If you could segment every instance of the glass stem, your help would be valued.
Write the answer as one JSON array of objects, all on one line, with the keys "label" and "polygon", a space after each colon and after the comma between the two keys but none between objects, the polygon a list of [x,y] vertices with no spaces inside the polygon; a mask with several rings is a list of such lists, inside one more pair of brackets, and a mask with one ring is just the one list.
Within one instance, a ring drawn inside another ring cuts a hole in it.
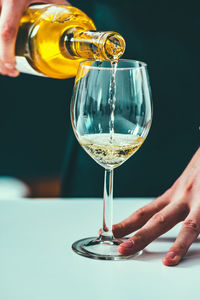
[{"label": "glass stem", "polygon": [[103,228],[100,237],[102,241],[109,241],[113,240],[112,228],[113,216],[113,169],[105,169],[104,186],[104,192],[103,211]]}]

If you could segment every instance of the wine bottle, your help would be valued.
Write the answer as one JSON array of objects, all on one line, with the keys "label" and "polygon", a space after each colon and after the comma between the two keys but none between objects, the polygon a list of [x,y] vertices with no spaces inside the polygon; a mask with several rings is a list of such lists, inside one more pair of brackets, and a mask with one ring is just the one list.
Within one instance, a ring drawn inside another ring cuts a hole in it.
[{"label": "wine bottle", "polygon": [[17,69],[22,72],[40,75],[44,75],[49,77],[62,79],[72,77],[76,75],[80,61],[87,59],[108,60],[114,61],[119,59],[125,51],[125,41],[121,35],[113,31],[103,32],[98,32],[93,21],[84,13],[80,10],[74,7],[66,5],[53,5],[45,4],[43,5],[34,5],[29,7],[24,13],[21,19],[16,42],[16,53]]}]

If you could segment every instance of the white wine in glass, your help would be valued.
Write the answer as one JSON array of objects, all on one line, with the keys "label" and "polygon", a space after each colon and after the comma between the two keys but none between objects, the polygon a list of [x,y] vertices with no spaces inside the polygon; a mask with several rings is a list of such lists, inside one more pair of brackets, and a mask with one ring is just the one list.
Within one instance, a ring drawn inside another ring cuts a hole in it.
[{"label": "white wine in glass", "polygon": [[118,253],[117,248],[125,239],[116,239],[112,233],[113,180],[113,172],[114,168],[118,167],[134,154],[141,146],[145,140],[150,129],[152,118],[152,107],[151,92],[146,64],[138,61],[130,60],[120,60],[115,63],[107,61],[101,62],[93,60],[89,60],[81,63],[76,77],[71,106],[71,117],[73,129],[78,141],[85,151],[101,166],[105,168],[103,216],[103,224],[101,232],[98,237],[91,237],[80,240],[76,242],[72,245],[72,249],[79,254],[90,258],[110,260],[118,260],[128,258]]},{"label": "white wine in glass", "polygon": [[80,137],[79,142],[86,152],[99,164],[105,168],[113,168],[118,166],[125,162],[131,155],[137,151],[142,144],[144,140],[142,137],[134,135],[126,134],[121,134],[117,133],[113,135],[112,144],[110,141],[110,134],[108,133],[102,134],[98,133],[96,134],[87,134]]}]

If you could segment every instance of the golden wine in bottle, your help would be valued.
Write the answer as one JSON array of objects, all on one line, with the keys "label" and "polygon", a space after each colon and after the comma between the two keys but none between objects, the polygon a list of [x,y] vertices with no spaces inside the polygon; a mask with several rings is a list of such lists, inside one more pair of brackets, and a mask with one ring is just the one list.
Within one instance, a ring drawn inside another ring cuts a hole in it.
[{"label": "golden wine in bottle", "polygon": [[117,33],[112,31],[104,32],[98,32],[92,20],[84,13],[80,10],[74,7],[66,5],[53,5],[45,4],[43,5],[34,5],[29,7],[24,13],[21,19],[16,42],[16,55],[17,67],[19,71],[39,75],[45,75],[49,77],[63,79],[75,76],[80,62],[86,59],[109,60],[114,61],[119,59],[125,51],[125,42],[122,36]]}]

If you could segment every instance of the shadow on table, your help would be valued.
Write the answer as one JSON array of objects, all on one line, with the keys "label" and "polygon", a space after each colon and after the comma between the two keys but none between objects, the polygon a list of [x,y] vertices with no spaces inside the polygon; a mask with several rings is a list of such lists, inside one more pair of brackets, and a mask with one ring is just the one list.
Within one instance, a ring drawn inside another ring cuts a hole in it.
[{"label": "shadow on table", "polygon": [[[161,262],[166,253],[175,241],[175,238],[164,237],[160,237],[152,243],[145,248],[140,256],[133,258],[133,260],[141,261],[146,262],[150,262],[160,260],[160,263]],[[186,256],[183,259],[180,264],[175,267],[181,268],[184,268],[191,267],[200,263],[200,239],[197,239],[192,245]],[[157,251],[157,249],[161,249],[161,251]]]}]

